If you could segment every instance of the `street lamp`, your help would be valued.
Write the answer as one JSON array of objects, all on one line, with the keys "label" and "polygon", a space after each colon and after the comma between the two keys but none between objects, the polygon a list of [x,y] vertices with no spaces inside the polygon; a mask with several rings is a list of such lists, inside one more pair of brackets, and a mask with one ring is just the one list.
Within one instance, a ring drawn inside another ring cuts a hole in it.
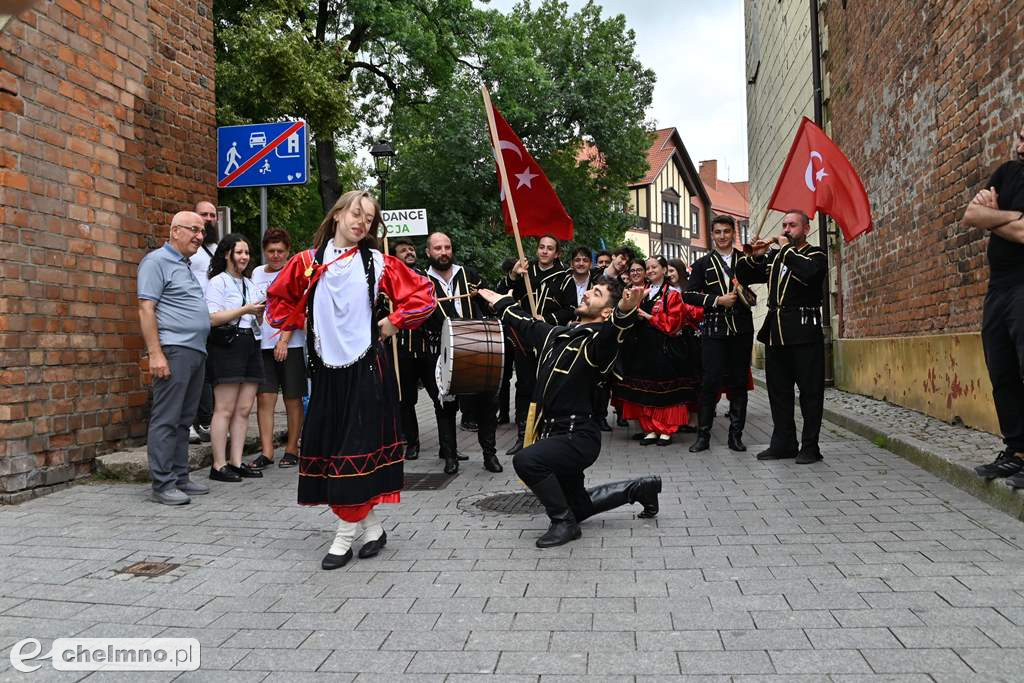
[{"label": "street lamp", "polygon": [[392,160],[396,155],[395,150],[388,141],[380,140],[371,147],[370,154],[374,157],[375,169],[380,185],[380,200],[381,210],[384,210],[386,205],[386,183],[391,168]]}]

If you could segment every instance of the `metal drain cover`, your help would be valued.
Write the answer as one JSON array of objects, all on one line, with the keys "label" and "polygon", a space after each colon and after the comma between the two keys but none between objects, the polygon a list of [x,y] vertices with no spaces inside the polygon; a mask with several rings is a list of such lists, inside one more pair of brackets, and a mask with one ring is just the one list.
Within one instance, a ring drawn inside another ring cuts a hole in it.
[{"label": "metal drain cover", "polygon": [[128,566],[118,571],[118,573],[126,573],[141,576],[153,577],[165,574],[180,566],[179,564],[160,562],[139,562]]},{"label": "metal drain cover", "polygon": [[444,489],[456,477],[442,473],[412,473],[406,472],[404,476],[404,481],[403,490],[408,491],[434,491]]},{"label": "metal drain cover", "polygon": [[482,510],[514,515],[527,515],[544,514],[544,508],[531,491],[510,493],[502,493],[481,498],[473,501],[472,505]]}]

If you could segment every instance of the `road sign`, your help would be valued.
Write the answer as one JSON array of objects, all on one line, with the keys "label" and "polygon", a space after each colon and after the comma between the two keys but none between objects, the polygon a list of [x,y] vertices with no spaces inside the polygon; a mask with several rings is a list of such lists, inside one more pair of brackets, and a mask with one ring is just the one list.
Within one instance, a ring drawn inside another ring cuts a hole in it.
[{"label": "road sign", "polygon": [[421,236],[428,235],[427,213],[425,209],[398,209],[381,211],[381,217],[387,229],[386,233],[388,238],[393,239],[398,237]]},{"label": "road sign", "polygon": [[218,188],[305,184],[308,178],[308,127],[304,121],[277,122],[219,127],[217,131]]}]

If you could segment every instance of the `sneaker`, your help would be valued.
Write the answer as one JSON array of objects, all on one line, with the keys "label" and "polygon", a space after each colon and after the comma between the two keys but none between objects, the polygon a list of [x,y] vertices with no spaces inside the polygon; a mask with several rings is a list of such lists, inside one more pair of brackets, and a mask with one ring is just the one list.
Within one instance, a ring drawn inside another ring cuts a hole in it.
[{"label": "sneaker", "polygon": [[199,444],[201,441],[201,437],[196,428],[191,426],[189,433],[189,444]]},{"label": "sneaker", "polygon": [[988,464],[979,466],[975,468],[975,472],[981,477],[988,480],[998,478],[1008,477],[1019,473],[1024,467],[1024,460],[1016,456],[1013,450],[1008,448],[999,454],[993,462]]},{"label": "sneaker", "polygon": [[200,439],[203,443],[208,443],[211,441],[210,426],[208,425],[196,425],[193,430],[199,435]]},{"label": "sneaker", "polygon": [[189,496],[210,494],[210,488],[204,484],[190,480],[177,483],[177,490]]},{"label": "sneaker", "polygon": [[189,496],[176,488],[170,488],[163,491],[152,491],[150,495],[151,500],[158,503],[166,505],[173,506],[189,504],[191,500]]}]

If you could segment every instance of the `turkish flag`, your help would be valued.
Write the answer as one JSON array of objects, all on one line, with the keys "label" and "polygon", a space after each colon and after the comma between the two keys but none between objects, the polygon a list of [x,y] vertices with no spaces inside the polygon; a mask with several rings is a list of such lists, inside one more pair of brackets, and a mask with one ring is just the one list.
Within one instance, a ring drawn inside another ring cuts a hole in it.
[{"label": "turkish flag", "polygon": [[[550,234],[562,241],[572,240],[573,234],[573,221],[566,211],[542,169],[525,148],[520,139],[495,106],[493,111],[499,148],[494,155],[501,154],[505,164],[509,186],[510,196],[506,197],[503,189],[501,193],[503,215],[508,235],[513,232],[508,202],[514,203],[520,235],[537,237]],[[501,187],[501,175],[499,169],[498,178]]]},{"label": "turkish flag", "polygon": [[819,209],[833,218],[839,225],[847,242],[872,229],[870,204],[862,183],[850,161],[821,128],[804,116],[801,123],[772,196],[767,208],[782,211],[801,209],[812,218]]}]

